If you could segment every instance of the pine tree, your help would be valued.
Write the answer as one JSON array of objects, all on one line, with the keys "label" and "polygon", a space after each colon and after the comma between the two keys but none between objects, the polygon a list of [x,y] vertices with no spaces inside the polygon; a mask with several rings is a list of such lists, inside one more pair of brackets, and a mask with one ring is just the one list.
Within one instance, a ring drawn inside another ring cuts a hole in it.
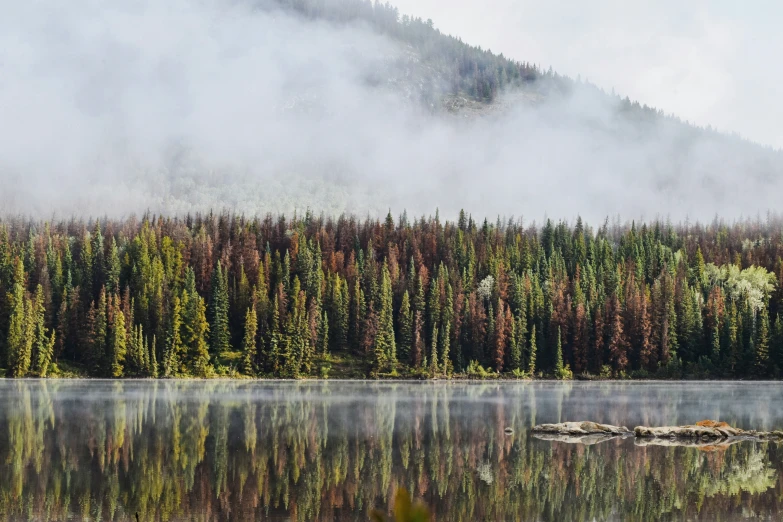
[{"label": "pine tree", "polygon": [[219,356],[230,350],[229,313],[229,302],[227,274],[225,275],[219,260],[213,274],[211,284],[211,294],[209,308],[209,317],[210,347],[212,354]]},{"label": "pine tree", "polygon": [[517,333],[519,329],[518,325],[519,323],[518,319],[516,319],[511,322],[509,345],[508,369],[512,371],[517,370],[521,372],[522,356],[519,338]]},{"label": "pine tree", "polygon": [[563,354],[561,336],[561,331],[558,326],[556,337],[555,356],[554,373],[556,378],[560,379],[564,378],[565,370],[563,358]]},{"label": "pine tree", "polygon": [[762,378],[768,376],[769,364],[769,315],[765,309],[759,312],[759,326],[757,332],[757,339],[755,343],[755,371],[757,376]]},{"label": "pine tree", "polygon": [[267,345],[270,349],[266,355],[266,364],[275,376],[279,376],[280,366],[280,348],[281,326],[279,308],[279,296],[276,294],[273,301],[272,315],[270,327],[268,331],[268,340]]},{"label": "pine tree", "polygon": [[495,330],[494,349],[493,360],[495,369],[498,373],[502,372],[505,359],[506,329],[504,307],[503,303],[499,301],[495,324]]},{"label": "pine tree", "polygon": [[110,316],[109,329],[109,342],[111,362],[111,376],[116,377],[122,377],[124,372],[124,366],[127,349],[127,334],[125,322],[125,316],[121,309],[115,296],[115,303],[113,306],[113,312]]},{"label": "pine tree", "polygon": [[25,276],[24,265],[22,259],[17,259],[14,271],[12,289],[8,296],[10,314],[6,347],[7,347],[9,375],[15,377],[23,377],[28,374],[31,363],[33,338],[31,334],[33,322],[31,318],[30,303],[25,294]]},{"label": "pine tree", "polygon": [[421,368],[424,356],[423,335],[422,312],[416,310],[415,314],[412,345],[411,352],[411,363],[414,368]]},{"label": "pine tree", "polygon": [[[378,316],[378,330],[375,339],[374,347],[375,359],[374,366],[377,372],[383,371],[388,368],[393,368],[396,362],[396,346],[393,322],[393,301],[391,283],[388,266],[385,262],[382,269],[382,278],[380,292],[380,310]],[[437,345],[437,339],[433,340]]]},{"label": "pine tree", "polygon": [[188,269],[186,276],[186,281],[181,300],[182,312],[182,341],[187,353],[186,361],[187,367],[191,374],[200,377],[207,377],[211,370],[208,342],[209,334],[209,325],[206,318],[206,307],[203,299],[199,295],[196,290],[194,273],[192,269]]},{"label": "pine tree", "polygon": [[777,314],[774,322],[773,329],[772,342],[770,352],[770,357],[774,362],[776,377],[780,375],[780,373],[783,369],[783,321],[781,318],[780,314]]},{"label": "pine tree", "polygon": [[440,358],[442,369],[442,373],[447,376],[451,374],[451,362],[449,354],[450,346],[450,329],[451,325],[448,319],[444,324],[441,334],[441,351]]},{"label": "pine tree", "polygon": [[34,375],[41,377],[46,377],[53,358],[53,354],[55,341],[55,335],[53,331],[50,335],[45,325],[45,317],[46,311],[44,302],[43,287],[39,284],[37,289],[33,307],[35,327],[32,365]]},{"label": "pine tree", "polygon": [[187,350],[182,339],[182,316],[181,301],[179,297],[174,295],[169,321],[168,333],[164,355],[163,364],[163,375],[167,377],[178,376],[182,371],[181,366],[187,355]]},{"label": "pine tree", "polygon": [[534,376],[536,371],[537,350],[536,331],[536,327],[534,324],[531,331],[530,340],[530,345],[528,361],[528,372],[530,376]]},{"label": "pine tree", "polygon": [[407,289],[403,294],[399,315],[399,358],[406,364],[410,363],[413,338],[413,313],[410,306],[410,299]]},{"label": "pine tree", "polygon": [[439,365],[438,360],[437,339],[438,333],[438,329],[437,324],[433,332],[433,336],[431,346],[430,358],[429,365],[430,376],[436,376],[438,373]]},{"label": "pine tree", "polygon": [[319,351],[323,356],[328,355],[329,351],[329,323],[327,313],[324,311],[318,326],[318,339]]},{"label": "pine tree", "polygon": [[257,331],[257,311],[254,305],[248,309],[245,318],[245,333],[243,343],[243,372],[247,375],[255,375],[255,363],[257,356],[257,345],[256,341]]},{"label": "pine tree", "polygon": [[150,376],[154,378],[158,378],[159,374],[159,366],[157,354],[157,336],[153,335],[151,344],[149,346],[150,373]]}]

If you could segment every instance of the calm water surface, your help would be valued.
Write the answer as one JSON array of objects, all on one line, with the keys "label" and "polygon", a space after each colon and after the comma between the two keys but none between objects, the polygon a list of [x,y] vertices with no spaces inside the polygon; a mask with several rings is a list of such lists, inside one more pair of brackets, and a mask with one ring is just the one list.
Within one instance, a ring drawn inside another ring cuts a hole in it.
[{"label": "calm water surface", "polygon": [[610,441],[590,446],[537,440],[528,431],[536,423],[586,419],[629,426],[682,424],[713,417],[747,429],[783,428],[783,385],[775,383],[466,383],[147,381],[0,381],[0,520],[134,520],[137,513],[140,520],[367,520],[370,508],[387,508],[394,491],[402,485],[429,504],[437,521],[512,520],[778,520],[783,510],[783,445],[747,442],[716,450],[637,446],[632,439]]}]

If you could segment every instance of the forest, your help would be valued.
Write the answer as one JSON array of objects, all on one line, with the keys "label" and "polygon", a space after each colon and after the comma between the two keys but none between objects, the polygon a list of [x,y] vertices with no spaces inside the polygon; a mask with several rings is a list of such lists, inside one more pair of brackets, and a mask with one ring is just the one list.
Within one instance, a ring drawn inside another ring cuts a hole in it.
[{"label": "forest", "polygon": [[139,219],[41,222],[9,217],[0,222],[0,359],[7,377],[83,375],[99,377],[396,377],[419,378],[777,378],[783,368],[783,323],[780,310],[783,273],[783,225],[775,219],[738,222],[733,224],[608,223],[594,229],[580,220],[526,224],[520,220],[477,221],[463,211],[453,223],[434,216],[409,219],[406,213],[383,220],[350,216],[328,218],[308,213],[289,219],[282,215],[258,218],[212,213],[179,218],[147,215]]}]

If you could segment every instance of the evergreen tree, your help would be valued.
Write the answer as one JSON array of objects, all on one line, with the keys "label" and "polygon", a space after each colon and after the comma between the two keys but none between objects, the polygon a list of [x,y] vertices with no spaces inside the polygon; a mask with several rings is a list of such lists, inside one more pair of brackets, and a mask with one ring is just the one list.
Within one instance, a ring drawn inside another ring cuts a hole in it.
[{"label": "evergreen tree", "polygon": [[127,349],[127,334],[125,320],[125,316],[119,305],[117,297],[115,301],[111,315],[110,313],[109,329],[109,342],[111,362],[111,376],[116,377],[122,377],[124,373],[124,366]]},{"label": "evergreen tree", "polygon": [[759,326],[757,330],[757,338],[755,344],[755,369],[757,376],[762,378],[768,376],[769,366],[770,345],[769,332],[769,316],[766,310],[762,310],[759,314]]},{"label": "evergreen tree", "polygon": [[211,293],[209,307],[209,317],[210,345],[211,353],[218,356],[230,350],[229,313],[229,303],[227,273],[225,275],[219,260],[213,274],[211,284]]},{"label": "evergreen tree", "polygon": [[378,317],[378,330],[375,342],[375,364],[379,371],[388,367],[393,368],[396,363],[396,346],[393,322],[393,299],[390,275],[388,266],[385,262],[382,269],[382,276],[380,292],[380,309]]},{"label": "evergreen tree", "polygon": [[6,345],[7,349],[9,375],[15,377],[23,377],[27,375],[31,364],[33,339],[31,333],[33,323],[30,319],[30,305],[25,293],[25,276],[24,265],[22,259],[17,259],[13,275],[13,286],[8,296],[9,310],[8,332]]},{"label": "evergreen tree", "polygon": [[537,347],[536,326],[534,325],[531,330],[530,343],[529,355],[528,360],[528,373],[532,376],[534,376],[536,371],[537,351]]},{"label": "evergreen tree", "polygon": [[410,300],[408,291],[406,289],[403,295],[399,315],[399,347],[398,351],[400,360],[408,364],[410,364],[413,338],[413,313],[410,306]]},{"label": "evergreen tree", "polygon": [[438,350],[437,348],[438,344],[437,340],[438,333],[438,329],[437,324],[433,332],[433,336],[431,346],[430,356],[429,367],[430,376],[438,375],[439,364],[438,360]]},{"label": "evergreen tree", "polygon": [[181,299],[182,313],[182,341],[187,353],[186,363],[189,371],[194,375],[201,377],[206,377],[210,373],[208,340],[209,336],[209,325],[206,318],[206,307],[204,301],[196,291],[194,272],[189,269],[186,275],[186,282]]},{"label": "evergreen tree", "polygon": [[441,351],[440,358],[442,369],[442,373],[447,376],[451,374],[451,361],[449,356],[450,344],[450,321],[446,321],[441,332]]},{"label": "evergreen tree", "polygon": [[187,348],[182,339],[182,329],[183,331],[181,301],[179,296],[174,296],[170,315],[167,339],[163,362],[163,374],[166,378],[178,375],[182,372],[181,366],[187,356]]},{"label": "evergreen tree", "polygon": [[556,337],[555,357],[554,372],[556,378],[561,379],[566,375],[564,364],[563,357],[562,343],[561,338],[561,331],[558,326]]},{"label": "evergreen tree", "polygon": [[243,372],[247,375],[255,375],[255,364],[257,356],[257,345],[256,341],[257,331],[257,312],[255,305],[248,309],[245,318],[245,332],[242,349],[243,355],[242,364],[243,362]]},{"label": "evergreen tree", "polygon": [[329,324],[328,317],[325,311],[322,314],[321,319],[319,323],[318,336],[319,352],[323,355],[327,355],[329,352]]},{"label": "evergreen tree", "polygon": [[43,292],[43,286],[38,284],[33,306],[34,316],[33,320],[35,325],[32,368],[33,374],[39,377],[46,377],[54,355],[55,335],[53,331],[50,335],[45,325],[45,317],[46,311]]}]

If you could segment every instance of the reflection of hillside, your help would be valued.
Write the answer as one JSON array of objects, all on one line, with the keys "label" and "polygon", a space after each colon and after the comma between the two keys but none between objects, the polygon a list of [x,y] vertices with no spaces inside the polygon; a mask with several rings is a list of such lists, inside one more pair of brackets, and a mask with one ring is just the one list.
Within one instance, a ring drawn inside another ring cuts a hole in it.
[{"label": "reflection of hillside", "polygon": [[[631,440],[613,440],[590,447],[533,440],[527,435],[540,387],[519,386],[517,400],[502,400],[503,385],[462,386],[429,384],[410,389],[407,384],[377,383],[348,386],[333,383],[115,382],[85,385],[77,383],[20,381],[0,385],[0,520],[37,519],[133,520],[137,511],[141,520],[229,519],[366,520],[370,508],[384,506],[401,485],[431,506],[437,520],[606,520],[621,512],[624,520],[639,521],[667,519],[733,520],[749,509],[764,515],[778,512],[777,482],[781,465],[777,445],[748,442],[709,454],[690,448],[636,447]],[[547,405],[540,414],[557,412],[557,405]],[[514,433],[506,436],[504,427],[513,427]]]}]

